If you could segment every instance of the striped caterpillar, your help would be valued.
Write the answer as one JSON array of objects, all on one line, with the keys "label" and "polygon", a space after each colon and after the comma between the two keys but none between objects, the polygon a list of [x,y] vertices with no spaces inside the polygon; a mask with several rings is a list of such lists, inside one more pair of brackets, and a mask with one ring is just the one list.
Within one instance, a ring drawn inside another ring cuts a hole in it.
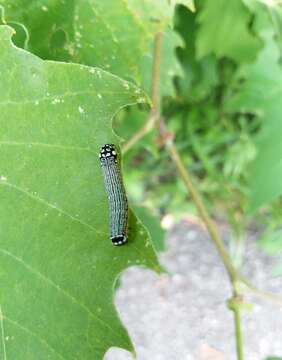
[{"label": "striped caterpillar", "polygon": [[123,183],[119,164],[117,158],[117,153],[114,144],[106,144],[101,147],[99,156],[104,179],[105,188],[107,193],[109,205],[110,238],[113,244],[114,245],[119,246],[125,244],[127,240],[128,206],[125,190]]}]

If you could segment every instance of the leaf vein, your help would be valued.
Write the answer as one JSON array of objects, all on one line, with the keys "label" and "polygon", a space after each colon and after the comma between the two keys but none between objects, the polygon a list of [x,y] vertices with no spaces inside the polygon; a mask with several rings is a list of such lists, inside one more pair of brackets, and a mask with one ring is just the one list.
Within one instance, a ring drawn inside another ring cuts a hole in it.
[{"label": "leaf vein", "polygon": [[94,232],[98,234],[107,235],[106,233],[95,229],[94,227],[87,223],[75,217],[69,213],[55,205],[48,202],[42,198],[37,195],[35,195],[20,187],[16,185],[12,184],[7,181],[3,181],[1,182],[0,183],[1,185],[9,187],[21,192],[31,198],[43,204],[52,209],[54,209],[60,213],[66,216],[72,220],[78,222],[82,225],[88,228]]},{"label": "leaf vein", "polygon": [[62,359],[65,360],[67,359],[64,356],[57,352],[57,350],[52,347],[46,340],[42,338],[37,334],[32,331],[28,328],[20,324],[16,321],[11,319],[5,315],[3,318],[12,324],[16,326],[22,330],[28,333],[39,340],[39,341],[45,345],[52,351]]},{"label": "leaf vein", "polygon": [[95,152],[89,148],[85,147],[72,146],[57,144],[46,143],[36,142],[26,142],[8,141],[0,141],[0,146],[4,145],[11,146],[40,146],[45,147],[56,148],[64,150],[70,150],[85,151],[93,153]]},{"label": "leaf vein", "polygon": [[68,298],[74,303],[76,304],[88,314],[91,318],[99,321],[102,325],[106,327],[110,330],[116,335],[116,334],[113,330],[110,325],[105,322],[105,321],[90,310],[86,305],[82,303],[71,294],[67,291],[54,282],[54,281],[46,276],[36,269],[34,268],[23,260],[6,249],[0,248],[0,253],[12,258],[13,259],[17,262],[19,263],[29,271],[34,274],[54,288]]},{"label": "leaf vein", "polygon": [[3,322],[4,316],[3,314],[1,304],[0,307],[0,322],[1,334],[3,350],[3,354],[4,358],[3,360],[7,360],[6,347],[5,341],[4,324]]}]

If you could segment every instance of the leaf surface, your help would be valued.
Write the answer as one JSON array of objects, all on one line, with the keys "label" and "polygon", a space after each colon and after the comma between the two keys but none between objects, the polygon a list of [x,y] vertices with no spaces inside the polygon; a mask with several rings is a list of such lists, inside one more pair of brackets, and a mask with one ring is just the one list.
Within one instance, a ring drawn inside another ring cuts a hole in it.
[{"label": "leaf surface", "polygon": [[106,143],[118,144],[119,140],[112,132],[111,119],[121,107],[145,100],[139,89],[131,84],[97,68],[42,60],[31,54],[14,46],[11,41],[12,29],[6,26],[0,26],[0,67],[0,199],[0,340],[0,358],[5,360],[18,359],[25,360],[45,360],[101,359],[109,347],[117,346],[133,351],[131,342],[117,315],[113,302],[113,288],[118,275],[130,265],[138,264],[150,267],[156,271],[160,269],[148,235],[134,215],[130,213],[128,245],[114,248],[109,240],[108,219],[108,205],[102,177],[98,155],[99,147]]},{"label": "leaf surface", "polygon": [[[26,28],[28,39],[18,34],[15,40],[18,46],[25,47],[31,52],[44,59],[74,62],[92,66],[98,66],[119,76],[141,83],[142,64],[141,60],[146,55],[150,58],[151,46],[154,35],[157,31],[167,31],[168,26],[172,21],[176,4],[182,3],[193,10],[193,0],[155,1],[137,0],[108,0],[104,1],[96,0],[74,0],[68,1],[48,0],[43,3],[37,0],[0,0],[0,4],[5,8],[4,19],[19,31],[19,24]],[[168,43],[164,51],[169,53],[168,57],[171,58],[171,47],[176,41],[177,35],[168,33]],[[171,67],[177,69],[176,58],[169,69],[171,78]],[[151,73],[151,67],[147,70]]]},{"label": "leaf surface", "polygon": [[216,0],[212,1],[204,1],[198,18],[200,28],[199,29],[197,41],[197,53],[200,58],[208,54],[213,53],[218,57],[226,56],[240,63],[254,60],[257,53],[260,48],[260,41],[251,32],[248,27],[251,19],[250,13],[241,0]]},{"label": "leaf surface", "polygon": [[270,202],[282,194],[281,178],[282,176],[282,148],[281,135],[282,131],[281,112],[282,86],[282,69],[279,63],[279,51],[273,37],[273,32],[271,28],[267,28],[262,32],[265,43],[265,46],[255,63],[244,68],[239,77],[241,80],[245,79],[243,85],[229,103],[229,108],[239,109],[243,112],[252,112],[262,117],[262,128],[257,138],[257,155],[250,169],[250,180],[251,200],[250,209],[254,210],[261,206]]}]

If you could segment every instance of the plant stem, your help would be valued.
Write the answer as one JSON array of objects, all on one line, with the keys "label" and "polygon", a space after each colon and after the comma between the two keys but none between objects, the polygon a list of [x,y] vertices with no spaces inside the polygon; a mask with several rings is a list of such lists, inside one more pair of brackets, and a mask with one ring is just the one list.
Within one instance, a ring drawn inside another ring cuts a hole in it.
[{"label": "plant stem", "polygon": [[242,277],[241,277],[239,281],[240,281],[240,284],[245,286],[246,290],[242,289],[243,292],[247,291],[248,292],[252,293],[258,297],[270,301],[280,307],[282,307],[282,298],[272,293],[262,290],[259,289],[252,284],[246,279]]},{"label": "plant stem", "polygon": [[[166,129],[164,120],[161,116],[159,107],[160,105],[160,91],[159,86],[160,74],[161,56],[162,36],[159,32],[155,38],[154,63],[152,77],[152,95],[153,109],[155,117],[159,119],[156,124],[159,129],[160,135],[168,150],[171,158],[175,165],[192,199],[196,206],[200,216],[202,219],[221,257],[229,277],[233,292],[233,298],[234,302],[241,296],[236,286],[239,276],[233,264],[214,223],[209,215],[207,210],[197,190],[194,186],[189,172],[184,165],[173,141],[173,137]],[[241,320],[240,305],[236,305],[232,310],[234,314],[235,332],[236,338],[237,360],[243,360],[243,341],[241,327]]]},{"label": "plant stem", "polygon": [[240,360],[244,360],[243,349],[243,339],[241,327],[241,316],[240,309],[238,308],[236,308],[233,310],[234,314],[235,334],[236,338],[236,343],[237,359]]},{"label": "plant stem", "polygon": [[152,113],[154,116],[156,120],[156,125],[157,129],[159,127],[160,101],[160,78],[161,56],[162,48],[163,36],[163,32],[159,32],[155,35],[154,48],[153,64],[152,73],[151,96],[152,100]]},{"label": "plant stem", "polygon": [[171,141],[167,142],[167,147],[172,159],[176,166],[178,171],[181,176],[184,183],[191,196],[192,199],[196,206],[200,216],[202,219],[211,237],[215,244],[224,264],[229,276],[231,281],[237,281],[237,272],[233,265],[231,260],[219,235],[215,225],[208,213],[202,201],[198,192],[194,186],[189,172],[183,163],[176,148],[175,144]]},{"label": "plant stem", "polygon": [[123,145],[122,149],[122,153],[125,154],[130,149],[143,137],[153,129],[155,125],[155,121],[154,117],[150,114],[144,126],[140,129]]}]

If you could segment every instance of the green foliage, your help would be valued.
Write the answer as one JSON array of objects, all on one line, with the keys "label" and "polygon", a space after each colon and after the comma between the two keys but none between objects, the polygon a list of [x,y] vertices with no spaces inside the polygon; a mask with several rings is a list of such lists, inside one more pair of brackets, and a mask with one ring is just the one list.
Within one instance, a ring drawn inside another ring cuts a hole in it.
[{"label": "green foliage", "polygon": [[[168,66],[164,75],[163,90],[168,91],[165,86],[171,87],[170,80],[173,75],[179,72],[179,65],[173,57],[173,49],[179,41],[176,34],[167,28],[171,24],[175,5],[177,3],[183,3],[189,8],[193,9],[193,0],[167,1],[162,2],[156,1],[148,3],[144,0],[112,0],[106,1],[92,0],[88,1],[78,0],[67,1],[53,0],[48,0],[43,3],[37,0],[0,0],[0,4],[5,7],[5,20],[13,26],[16,22],[25,28],[29,37],[28,41],[23,37],[15,39],[17,45],[25,48],[44,59],[76,62],[87,65],[100,67],[122,77],[144,83],[146,88],[150,90],[150,82],[146,76],[151,72],[152,45],[153,35],[158,31],[167,30],[167,40],[165,44],[164,52],[168,54],[165,58]],[[151,16],[153,6],[155,16]]]},{"label": "green foliage", "polygon": [[[138,63],[144,52],[150,35],[122,0],[106,1],[90,0],[92,1],[74,0],[70,1],[50,0],[44,2],[33,0],[6,0],[0,2],[5,8],[5,20],[9,22],[17,22],[23,24],[29,33],[28,50],[44,59],[78,62],[86,65],[97,66],[121,76],[135,79],[139,77]],[[131,36],[124,36],[127,32]]]},{"label": "green foliage", "polygon": [[281,140],[282,126],[280,116],[280,102],[282,94],[282,86],[281,88],[282,76],[281,67],[279,63],[279,53],[277,45],[273,38],[273,32],[267,28],[262,34],[265,41],[265,45],[256,62],[242,70],[238,81],[246,80],[231,101],[231,107],[239,109],[243,112],[252,112],[257,114],[262,117],[263,123],[262,130],[257,138],[257,149],[258,155],[252,165],[250,176],[251,202],[250,206],[253,210],[264,204],[269,202],[282,193],[282,188],[277,179],[282,176],[281,154],[282,150]]},{"label": "green foliage", "polygon": [[197,53],[200,58],[210,53],[214,53],[218,58],[226,56],[240,63],[251,61],[253,61],[260,47],[260,42],[251,32],[248,25],[251,19],[251,15],[241,0],[231,0],[227,1],[223,0],[217,0],[215,1],[205,1],[201,2],[201,9],[198,17],[199,29],[197,43]]},{"label": "green foliage", "polygon": [[122,270],[133,264],[141,264],[160,271],[148,234],[132,213],[130,217],[129,243],[121,248],[113,247],[108,234],[108,209],[98,156],[99,147],[105,143],[119,143],[111,128],[111,118],[122,107],[144,99],[139,90],[131,84],[97,68],[71,64],[44,61],[31,54],[14,47],[10,40],[12,32],[10,27],[0,26],[1,56],[0,61],[2,72],[0,79],[1,106],[0,129],[1,164],[0,183],[1,198],[0,217],[1,227],[0,246],[1,268],[0,274],[1,336],[8,339],[1,351],[5,358],[17,358],[20,350],[20,359],[38,359],[38,353],[49,359],[71,359],[75,357],[82,359],[101,359],[109,347],[118,346],[133,351],[131,343],[125,330],[122,326],[113,305],[112,294],[116,279]]},{"label": "green foliage", "polygon": [[266,232],[264,233],[259,242],[260,246],[264,249],[264,251],[270,255],[272,255],[277,254],[277,253],[282,251],[282,229],[277,228],[275,229],[271,228]]}]

